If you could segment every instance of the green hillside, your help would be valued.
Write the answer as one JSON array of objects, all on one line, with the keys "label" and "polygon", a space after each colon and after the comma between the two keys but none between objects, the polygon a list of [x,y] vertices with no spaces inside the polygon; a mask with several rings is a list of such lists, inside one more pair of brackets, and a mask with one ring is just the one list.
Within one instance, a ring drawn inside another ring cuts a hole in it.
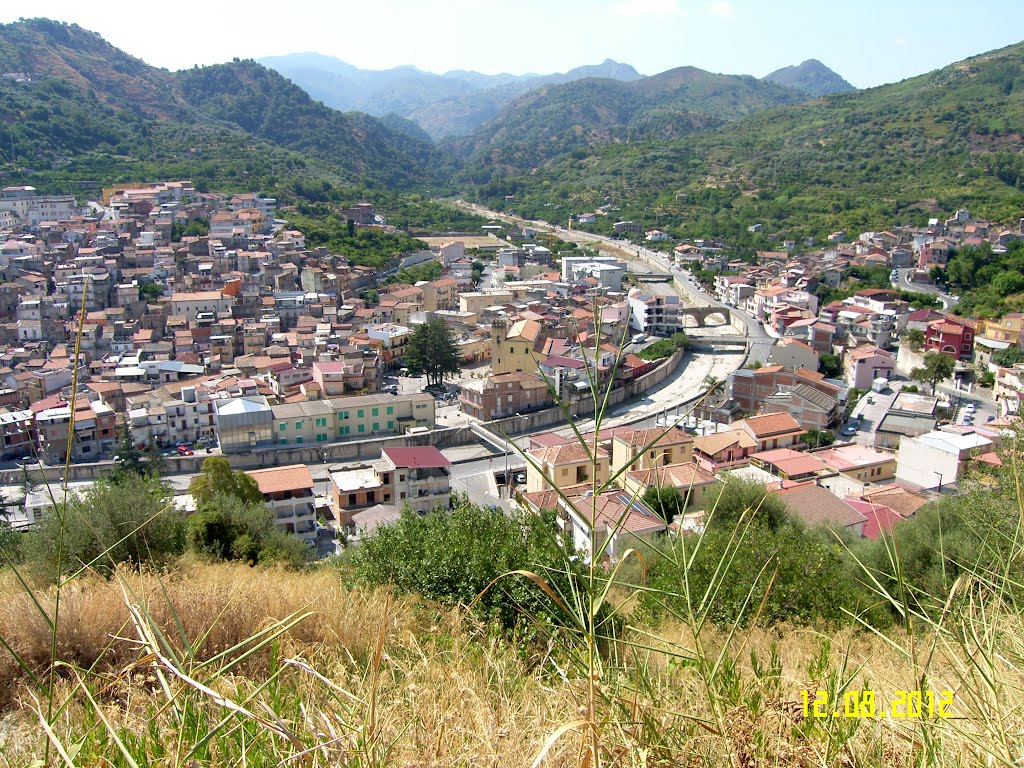
[{"label": "green hillside", "polygon": [[1024,167],[1018,156],[1024,142],[1024,45],[1018,44],[895,84],[760,112],[714,130],[672,140],[602,146],[557,157],[527,175],[493,167],[487,175],[467,175],[480,199],[500,208],[506,195],[515,194],[517,213],[553,220],[611,201],[629,215],[652,217],[655,209],[682,234],[743,234],[748,223],[763,222],[767,231],[785,229],[795,236],[819,236],[842,226],[855,231],[905,221],[920,221],[963,204],[979,214],[997,219],[1016,219],[1024,198],[1018,188]]},{"label": "green hillside", "polygon": [[800,101],[805,96],[793,90],[745,76],[718,75],[691,67],[683,67],[631,82],[592,78],[537,89],[517,99],[473,136],[453,145],[458,153],[469,158],[469,174],[476,176],[482,168],[498,168],[511,171],[527,170],[564,153],[610,143],[629,143],[654,139],[675,139],[770,107]]},{"label": "green hillside", "polygon": [[343,114],[323,106],[281,76],[249,60],[174,73],[151,67],[111,46],[94,33],[72,25],[37,19],[0,26],[0,73],[25,73],[31,81],[0,78],[0,123],[6,127],[0,160],[0,184],[27,183],[56,188],[87,180],[100,184],[158,178],[190,177],[203,185],[228,190],[255,187],[287,198],[293,194],[316,201],[355,196],[368,189],[410,189],[428,176],[433,150],[429,143],[384,126],[380,121],[360,113]]}]

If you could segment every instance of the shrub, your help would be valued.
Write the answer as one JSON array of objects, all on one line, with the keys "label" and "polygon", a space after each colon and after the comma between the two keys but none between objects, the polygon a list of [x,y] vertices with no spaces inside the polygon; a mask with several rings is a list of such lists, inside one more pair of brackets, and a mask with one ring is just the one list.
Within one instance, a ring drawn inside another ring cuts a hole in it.
[{"label": "shrub", "polygon": [[59,549],[62,571],[73,571],[90,564],[105,571],[117,563],[161,562],[184,551],[184,515],[174,507],[169,489],[156,477],[127,473],[112,479],[101,479],[81,497],[70,496],[66,504],[58,500],[59,508],[46,514],[25,537],[23,552],[27,561],[46,566],[48,575],[56,575]]},{"label": "shrub", "polygon": [[[396,524],[379,529],[356,550],[352,560],[357,576],[372,584],[391,584],[404,592],[414,592],[449,605],[474,605],[479,613],[509,629],[515,627],[524,616],[550,623],[560,623],[559,612],[552,600],[534,583],[522,576],[498,577],[515,570],[529,570],[538,574],[563,596],[570,594],[569,578],[564,570],[566,559],[565,551],[557,536],[552,515],[507,514],[500,510],[473,504],[461,496],[452,510],[436,509],[423,517],[407,509]],[[495,579],[500,580],[476,601],[479,596]]]},{"label": "shrub", "polygon": [[208,501],[188,520],[187,533],[189,548],[197,553],[222,560],[238,560],[252,564],[278,562],[297,567],[307,562],[310,556],[308,548],[301,539],[277,528],[273,514],[263,503],[250,503],[228,494],[216,494]]}]

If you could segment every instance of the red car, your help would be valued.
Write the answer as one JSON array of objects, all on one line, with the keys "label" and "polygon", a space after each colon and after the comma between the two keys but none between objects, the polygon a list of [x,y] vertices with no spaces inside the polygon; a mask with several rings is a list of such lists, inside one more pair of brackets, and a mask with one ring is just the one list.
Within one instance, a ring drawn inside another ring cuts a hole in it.
[{"label": "red car", "polygon": [[177,449],[178,454],[182,456],[189,456],[194,454],[194,451],[190,448],[186,446],[178,446]]}]

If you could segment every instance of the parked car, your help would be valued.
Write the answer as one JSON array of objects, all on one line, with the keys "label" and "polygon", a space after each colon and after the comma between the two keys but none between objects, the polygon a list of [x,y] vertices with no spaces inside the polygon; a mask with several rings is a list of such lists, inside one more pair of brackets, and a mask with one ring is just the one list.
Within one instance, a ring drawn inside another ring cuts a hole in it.
[{"label": "parked car", "polygon": [[194,450],[188,446],[182,445],[177,446],[177,451],[178,455],[185,456],[189,456],[194,455]]},{"label": "parked car", "polygon": [[841,430],[841,434],[848,437],[856,434],[858,430],[858,425],[850,424]]}]

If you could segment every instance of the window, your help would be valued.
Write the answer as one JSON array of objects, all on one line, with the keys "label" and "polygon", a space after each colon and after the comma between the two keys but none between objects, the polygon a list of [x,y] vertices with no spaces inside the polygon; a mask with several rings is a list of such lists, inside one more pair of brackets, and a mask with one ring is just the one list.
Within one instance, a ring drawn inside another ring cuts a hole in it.
[{"label": "window", "polygon": [[295,424],[295,429],[297,430],[301,430],[303,426],[303,422],[301,421],[296,421]]},{"label": "window", "polygon": [[356,499],[356,495],[354,494],[349,494],[348,499],[348,505],[351,506],[355,506],[357,502]]},{"label": "window", "polygon": [[379,431],[380,427],[378,422],[374,422],[372,426],[372,430],[376,432],[377,431]]},{"label": "window", "polygon": [[287,429],[287,424],[282,422],[279,426],[279,431],[286,431]]},{"label": "window", "polygon": [[299,444],[303,443],[303,437],[301,436],[297,436],[296,441],[297,444]]},{"label": "window", "polygon": [[342,411],[341,413],[340,411],[338,418],[341,420],[345,420],[349,419],[349,415],[348,411]]},{"label": "window", "polygon": [[327,425],[327,419],[325,418],[317,418],[315,421],[315,425],[319,427],[326,427]]},{"label": "window", "polygon": [[372,417],[378,417],[379,413],[379,409],[377,408],[373,408],[372,411]]},{"label": "window", "polygon": [[365,431],[365,425],[363,424],[359,424],[358,427],[358,433],[364,433]]},{"label": "window", "polygon": [[387,428],[389,431],[394,430],[394,425],[393,421],[388,421],[387,424]]},{"label": "window", "polygon": [[364,411],[363,409],[359,409],[358,411],[357,409],[357,417],[359,418],[363,418],[364,416]]},{"label": "window", "polygon": [[392,406],[388,406],[386,410],[387,415],[392,415],[394,410]]},{"label": "window", "polygon": [[317,442],[326,442],[328,437],[327,434],[319,433],[321,434],[317,434],[316,439]]},{"label": "window", "polygon": [[350,432],[350,427],[346,426],[344,426],[340,428],[340,434],[343,435],[348,435]]}]

